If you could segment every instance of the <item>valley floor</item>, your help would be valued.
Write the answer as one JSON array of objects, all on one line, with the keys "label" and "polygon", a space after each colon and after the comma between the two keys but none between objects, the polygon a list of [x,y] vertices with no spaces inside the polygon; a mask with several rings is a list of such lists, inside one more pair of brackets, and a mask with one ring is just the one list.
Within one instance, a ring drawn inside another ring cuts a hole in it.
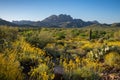
[{"label": "valley floor", "polygon": [[16,27],[0,26],[0,80],[120,80],[120,28],[100,28],[99,30],[93,27],[94,28],[22,28]]}]

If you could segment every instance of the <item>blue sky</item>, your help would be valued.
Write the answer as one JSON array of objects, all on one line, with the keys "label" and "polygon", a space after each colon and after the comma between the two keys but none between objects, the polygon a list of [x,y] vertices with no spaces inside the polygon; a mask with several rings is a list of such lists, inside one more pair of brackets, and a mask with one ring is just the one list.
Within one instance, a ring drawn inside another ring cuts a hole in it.
[{"label": "blue sky", "polygon": [[10,21],[15,20],[30,20],[35,21],[42,20],[47,17],[54,14],[58,15],[61,14],[66,14],[70,15],[74,18],[78,18],[86,21],[90,21],[97,20],[102,23],[109,23],[120,22],[120,0],[0,0],[0,18]]}]

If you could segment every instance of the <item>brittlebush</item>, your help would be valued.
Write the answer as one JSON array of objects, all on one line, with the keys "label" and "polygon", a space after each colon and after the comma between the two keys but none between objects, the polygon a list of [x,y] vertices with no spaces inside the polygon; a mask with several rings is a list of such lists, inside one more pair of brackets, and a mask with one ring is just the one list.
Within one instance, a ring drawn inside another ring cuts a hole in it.
[{"label": "brittlebush", "polygon": [[15,59],[15,57],[14,53],[11,53],[11,54],[7,56],[0,54],[0,80],[23,80],[23,75],[21,71],[22,71],[20,67],[20,66],[19,62]]}]

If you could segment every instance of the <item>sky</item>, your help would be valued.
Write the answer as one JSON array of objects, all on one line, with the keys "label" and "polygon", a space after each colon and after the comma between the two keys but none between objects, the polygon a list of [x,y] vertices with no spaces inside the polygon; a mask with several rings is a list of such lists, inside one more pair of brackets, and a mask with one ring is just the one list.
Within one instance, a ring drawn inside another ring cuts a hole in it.
[{"label": "sky", "polygon": [[96,20],[102,23],[111,23],[120,22],[120,0],[0,0],[0,18],[10,21],[15,20],[27,20],[36,21],[40,21],[47,17],[51,15],[55,15],[64,14],[71,15],[73,18],[77,19],[81,19],[85,21],[91,21]]}]

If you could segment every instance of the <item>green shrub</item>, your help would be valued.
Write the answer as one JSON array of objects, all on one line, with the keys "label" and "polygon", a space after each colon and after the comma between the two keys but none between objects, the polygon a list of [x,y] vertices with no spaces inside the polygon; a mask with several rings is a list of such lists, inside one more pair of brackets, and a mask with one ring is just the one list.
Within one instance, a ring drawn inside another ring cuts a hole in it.
[{"label": "green shrub", "polygon": [[114,37],[115,39],[120,41],[120,31],[114,33]]},{"label": "green shrub", "polygon": [[35,32],[30,35],[31,36],[27,35],[26,38],[26,39],[28,42],[36,47],[41,48],[43,49],[47,44],[53,41],[51,32],[50,34],[49,34],[43,31],[39,32],[40,31],[36,32]]},{"label": "green shrub", "polygon": [[15,41],[17,38],[18,40],[18,28],[14,28],[5,26],[1,26],[0,29],[0,52],[2,52],[7,48],[11,48],[11,43]]},{"label": "green shrub", "polygon": [[59,40],[66,38],[65,37],[65,33],[63,32],[59,32],[56,34],[56,38]]}]

